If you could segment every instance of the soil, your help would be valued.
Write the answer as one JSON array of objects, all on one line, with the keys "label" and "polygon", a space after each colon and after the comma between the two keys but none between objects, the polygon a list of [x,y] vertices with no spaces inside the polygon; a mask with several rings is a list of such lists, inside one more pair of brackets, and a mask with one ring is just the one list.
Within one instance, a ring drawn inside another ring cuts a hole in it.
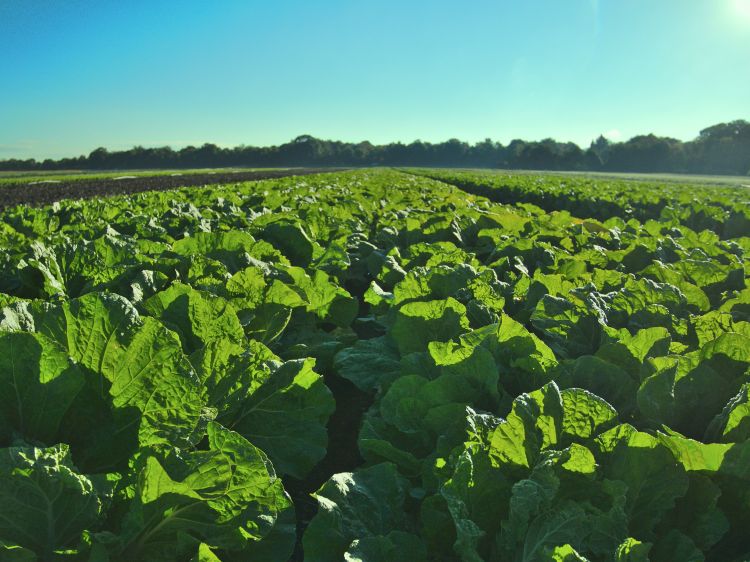
[{"label": "soil", "polygon": [[341,170],[325,168],[306,169],[204,173],[185,174],[178,176],[161,175],[157,176],[145,176],[120,179],[80,179],[50,183],[39,183],[31,185],[27,182],[10,183],[0,186],[0,210],[18,205],[41,206],[65,199],[81,199],[103,197],[149,191],[156,191],[187,187],[224,183],[231,183],[320,173]]},{"label": "soil", "polygon": [[310,495],[316,491],[334,474],[353,471],[365,462],[359,454],[357,439],[363,416],[373,401],[373,397],[361,391],[347,380],[332,374],[324,374],[325,382],[333,394],[336,402],[336,409],[328,422],[328,445],[326,457],[302,480],[291,478],[284,478],[284,484],[294,503],[297,517],[297,541],[290,562],[302,562],[304,558],[302,547],[302,537],[307,526],[318,510],[317,501]]}]

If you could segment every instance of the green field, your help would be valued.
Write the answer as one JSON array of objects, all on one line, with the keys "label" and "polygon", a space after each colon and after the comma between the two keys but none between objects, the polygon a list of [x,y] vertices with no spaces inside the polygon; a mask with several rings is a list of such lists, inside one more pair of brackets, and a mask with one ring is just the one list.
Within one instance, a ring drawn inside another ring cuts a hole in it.
[{"label": "green field", "polygon": [[277,170],[283,168],[255,168],[233,167],[231,168],[205,168],[161,170],[114,170],[94,171],[74,170],[41,172],[37,171],[29,172],[12,172],[0,171],[0,187],[4,184],[31,183],[39,182],[46,183],[81,180],[94,180],[98,179],[107,180],[125,177],[145,177],[176,176],[194,174],[228,173],[267,170]]},{"label": "green field", "polygon": [[46,207],[18,206],[0,214],[0,560],[143,561],[306,561],[745,562],[750,556],[750,289],[746,267],[750,250],[750,208],[746,191],[737,185],[603,176],[436,169],[369,169],[56,203]]},{"label": "green field", "polygon": [[[220,173],[286,169],[290,168],[267,168],[233,167],[231,168],[206,168],[159,170],[131,170],[93,171],[75,170],[40,172],[16,172],[0,171],[0,185],[5,183],[59,181],[69,181],[81,179],[108,179],[125,176],[148,177],[180,175],[215,172]],[[578,177],[607,180],[632,180],[651,183],[660,182],[676,183],[691,186],[698,184],[702,186],[719,185],[750,187],[750,179],[745,176],[736,176],[718,175],[712,176],[692,174],[667,174],[584,172],[547,172],[531,170],[494,170],[490,173],[502,175],[523,175],[567,177]],[[478,173],[488,173],[488,170],[474,170]]]},{"label": "green field", "polygon": [[[624,180],[648,183],[675,183],[687,186],[701,186],[718,185],[750,187],[750,177],[746,176],[689,174],[663,173],[638,173],[616,172],[572,171],[562,172],[556,171],[522,170],[494,170],[490,173],[505,175],[518,175],[549,176],[583,178],[587,178],[604,181],[609,180],[619,181]],[[473,170],[477,173],[486,173],[490,171],[486,170]]]}]

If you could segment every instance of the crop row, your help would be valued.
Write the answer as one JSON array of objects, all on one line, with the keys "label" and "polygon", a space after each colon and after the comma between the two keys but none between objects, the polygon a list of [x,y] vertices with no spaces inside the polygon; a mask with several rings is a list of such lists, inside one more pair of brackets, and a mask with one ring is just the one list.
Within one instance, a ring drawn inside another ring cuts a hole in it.
[{"label": "crop row", "polygon": [[[541,188],[555,194],[555,184],[526,178],[513,189],[530,194],[519,204],[502,204],[425,176],[374,169],[300,177],[8,209],[0,226],[0,555],[21,560],[307,560],[671,561],[742,562],[750,552],[750,379],[750,296],[745,273],[750,237],[689,227],[705,206],[743,214],[742,201],[716,191],[703,200],[673,202],[674,211],[640,221],[635,213],[596,218],[531,204]],[[316,493],[317,512],[309,515],[303,499],[289,494],[317,478],[332,450],[355,446],[355,466],[331,474]],[[357,425],[357,444],[332,430],[331,416],[365,394],[369,406]],[[633,183],[633,208],[646,207],[656,188]]]},{"label": "crop row", "polygon": [[663,222],[675,221],[695,231],[710,230],[727,239],[750,236],[750,197],[746,189],[739,187],[702,186],[697,184],[653,183],[581,176],[535,176],[523,174],[514,175],[489,171],[423,170],[416,169],[411,172],[446,182],[498,202],[509,204],[530,203],[550,212],[566,210],[577,217],[592,218],[603,221],[616,217],[644,222],[651,220]]}]

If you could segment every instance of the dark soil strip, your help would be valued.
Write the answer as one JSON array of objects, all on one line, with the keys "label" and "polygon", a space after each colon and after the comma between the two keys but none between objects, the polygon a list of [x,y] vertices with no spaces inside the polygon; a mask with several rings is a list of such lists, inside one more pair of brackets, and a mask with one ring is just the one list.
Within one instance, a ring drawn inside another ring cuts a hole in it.
[{"label": "dark soil strip", "polygon": [[336,409],[328,423],[328,447],[326,456],[303,481],[285,477],[284,484],[295,505],[297,520],[297,542],[291,561],[296,562],[304,560],[301,541],[305,529],[317,512],[317,502],[310,494],[318,490],[333,474],[352,471],[363,464],[363,460],[359,453],[357,439],[363,415],[372,403],[373,397],[361,391],[349,381],[335,375],[325,375],[325,382],[333,394],[336,402]]},{"label": "dark soil strip", "polygon": [[[327,423],[328,445],[326,455],[304,480],[285,478],[284,484],[295,505],[297,520],[297,541],[290,562],[302,562],[304,558],[302,539],[305,530],[318,510],[317,501],[310,495],[316,491],[335,474],[343,472],[351,472],[363,465],[364,461],[359,452],[358,437],[364,415],[373,403],[374,395],[361,391],[353,383],[331,371],[323,373],[325,382],[335,399],[336,409]],[[350,279],[343,286],[359,301],[358,319],[370,317],[369,305],[364,301],[364,294],[369,286],[369,282]],[[384,335],[379,331],[373,332],[367,322],[361,324],[356,320],[352,326],[360,340]]]},{"label": "dark soil strip", "polygon": [[168,190],[177,188],[241,182],[338,171],[342,169],[322,168],[302,169],[232,172],[203,173],[174,176],[165,175],[136,177],[131,179],[81,179],[58,183],[30,185],[26,183],[16,183],[0,186],[0,210],[18,205],[41,206],[65,199],[81,199],[102,197],[150,191]]}]

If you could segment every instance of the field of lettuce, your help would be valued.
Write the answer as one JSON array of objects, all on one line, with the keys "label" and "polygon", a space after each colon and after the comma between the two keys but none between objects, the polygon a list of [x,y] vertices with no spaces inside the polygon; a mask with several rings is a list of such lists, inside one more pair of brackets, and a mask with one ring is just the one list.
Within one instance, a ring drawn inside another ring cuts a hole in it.
[{"label": "field of lettuce", "polygon": [[373,169],[321,174],[4,209],[0,223],[0,561],[128,561],[491,562],[744,562],[750,558],[750,292],[746,271],[750,249],[750,194],[743,189],[458,171]]}]

